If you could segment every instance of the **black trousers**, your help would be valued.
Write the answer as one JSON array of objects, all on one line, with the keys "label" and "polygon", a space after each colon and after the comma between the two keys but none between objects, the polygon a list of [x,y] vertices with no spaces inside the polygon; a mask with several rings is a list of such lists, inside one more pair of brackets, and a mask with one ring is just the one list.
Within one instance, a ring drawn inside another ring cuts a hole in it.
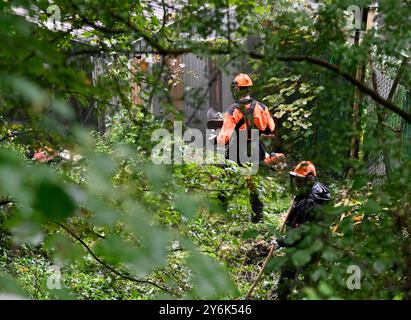
[{"label": "black trousers", "polygon": [[281,270],[280,275],[277,287],[277,296],[278,300],[287,300],[292,292],[293,289],[295,285],[295,283],[297,279],[297,269],[291,266],[286,266]]},{"label": "black trousers", "polygon": [[[253,223],[257,223],[262,222],[263,218],[263,204],[260,199],[257,191],[251,191],[250,194],[250,204],[252,209],[251,216],[251,220]],[[226,211],[227,207],[227,202],[228,200],[225,194],[220,193],[217,198],[222,202],[225,209]]]},{"label": "black trousers", "polygon": [[[250,192],[250,203],[252,211],[251,214],[251,221],[254,223],[258,223],[263,221],[263,203],[260,199],[258,192],[257,187],[253,182],[252,177],[248,177],[247,182],[247,186]],[[237,162],[241,167],[240,158],[240,147],[237,139],[231,140],[230,141],[226,150],[225,158]],[[260,139],[258,147],[259,162],[263,163],[266,153],[264,144]],[[229,148],[236,148],[236,153],[237,159],[230,159],[229,154]],[[251,150],[251,142],[247,144],[247,151],[248,155],[251,155],[250,148]],[[238,138],[238,129],[236,135]],[[223,198],[219,196],[220,200]]]},{"label": "black trousers", "polygon": [[257,191],[256,190],[254,191],[250,191],[250,203],[252,210],[251,216],[251,220],[253,223],[257,223],[262,222],[263,218],[263,208],[264,206],[260,199]]},{"label": "black trousers", "polygon": [[318,253],[314,253],[311,257],[310,261],[305,265],[301,267],[297,268],[293,265],[292,261],[287,261],[280,271],[280,275],[277,286],[277,296],[279,300],[286,300],[290,298],[290,295],[297,284],[298,279],[297,278],[299,274],[303,275],[305,285],[312,285],[310,278],[309,271],[310,271],[309,267],[313,265],[317,265],[320,260],[321,255]]}]

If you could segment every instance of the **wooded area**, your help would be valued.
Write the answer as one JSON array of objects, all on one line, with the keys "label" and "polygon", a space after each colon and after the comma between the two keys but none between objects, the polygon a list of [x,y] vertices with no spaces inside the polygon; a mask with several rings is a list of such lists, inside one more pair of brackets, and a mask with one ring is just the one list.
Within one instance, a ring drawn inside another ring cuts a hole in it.
[{"label": "wooded area", "polygon": [[[226,0],[84,1],[13,0],[0,2],[0,298],[26,299],[286,299],[373,299],[406,300],[411,298],[411,75],[410,55],[411,33],[411,2],[396,0],[365,1],[343,0]],[[245,152],[256,152],[258,160],[227,159],[235,136],[246,132]],[[223,156],[215,161],[218,146]]]}]

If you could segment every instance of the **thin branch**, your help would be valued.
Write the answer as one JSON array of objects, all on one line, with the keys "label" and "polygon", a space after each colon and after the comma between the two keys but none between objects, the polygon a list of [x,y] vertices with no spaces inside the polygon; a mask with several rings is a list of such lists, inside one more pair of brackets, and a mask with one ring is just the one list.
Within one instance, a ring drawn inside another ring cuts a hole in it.
[{"label": "thin branch", "polygon": [[27,131],[14,131],[2,137],[0,137],[0,143],[8,139],[20,136],[21,135],[30,134],[35,133],[47,136],[50,140],[54,141],[54,138],[48,133],[44,131],[38,130],[29,130]]},{"label": "thin branch", "polygon": [[154,286],[170,294],[172,294],[172,292],[165,288],[149,280],[143,280],[132,277],[128,275],[124,274],[108,264],[98,257],[85,242],[85,241],[78,236],[67,227],[61,223],[55,222],[55,223],[63,229],[79,242],[95,260],[113,273],[123,278],[134,282],[141,283],[149,284]]},{"label": "thin branch", "polygon": [[387,100],[392,101],[392,99],[395,93],[402,75],[404,68],[408,62],[408,58],[406,57],[404,57],[400,66],[398,69],[395,80],[394,81],[388,96],[387,99]]},{"label": "thin branch", "polygon": [[8,139],[16,137],[21,135],[33,133],[37,133],[42,132],[37,130],[30,130],[28,131],[14,131],[2,137],[0,137],[0,142],[2,142]]},{"label": "thin branch", "polygon": [[232,191],[232,189],[220,189],[204,188],[199,186],[193,185],[191,186],[186,186],[186,188],[191,189],[195,189],[211,192],[215,191],[220,192]]},{"label": "thin branch", "polygon": [[[406,121],[411,124],[411,115],[397,106],[389,100],[382,97],[376,92],[347,72],[341,70],[339,66],[328,62],[319,58],[305,55],[292,55],[288,56],[278,56],[273,58],[279,61],[290,62],[306,62],[323,67],[341,76],[356,87],[361,91],[371,97],[374,101],[402,117]],[[195,44],[198,44],[197,48],[204,48],[205,44],[208,53],[215,54],[227,54],[231,53],[231,48],[211,47],[209,42],[192,43],[190,47],[170,47],[162,45],[161,43],[154,39],[147,33],[139,28],[131,22],[130,17],[125,18],[117,14],[113,13],[113,17],[124,24],[139,35],[153,48],[157,50],[160,55],[175,55],[194,52],[196,48]],[[120,29],[111,29],[99,24],[97,24],[83,16],[81,17],[82,21],[96,29],[102,32],[112,34],[120,34],[125,32],[128,30]],[[249,56],[255,59],[262,59],[266,58],[263,54],[256,52],[246,52]]]},{"label": "thin branch", "polygon": [[12,200],[1,200],[0,202],[0,206],[9,205],[7,204],[14,203],[14,201]]},{"label": "thin branch", "polygon": [[[119,21],[127,25],[127,27],[135,32],[141,36],[151,47],[156,49],[158,54],[163,55],[178,55],[188,53],[194,52],[193,47],[175,47],[167,46],[169,47],[163,45],[148,34],[144,31],[140,29],[135,25],[131,21],[129,16],[127,19],[117,14],[113,13],[113,17]],[[215,48],[210,48],[210,43],[199,42],[199,45],[207,44],[207,48],[211,53],[220,54],[227,54],[231,51],[219,47]]]},{"label": "thin branch", "polygon": [[401,133],[402,135],[402,128],[397,128],[385,122],[382,122],[382,125],[392,131],[396,134],[400,135]]},{"label": "thin branch", "polygon": [[82,15],[80,15],[80,17],[83,23],[101,32],[108,34],[123,34],[127,32],[126,30],[121,29],[117,29],[109,28],[101,24],[98,24],[92,21],[86,17]]},{"label": "thin branch", "polygon": [[[365,84],[358,80],[350,74],[346,72],[341,70],[337,65],[329,63],[328,62],[315,57],[300,55],[294,55],[290,56],[280,56],[276,58],[280,61],[301,62],[306,62],[320,66],[325,68],[341,76],[361,90],[364,93],[371,97],[374,101],[395,113],[402,117],[406,121],[411,124],[411,115],[400,108],[393,103],[389,100],[382,97],[376,92],[370,88]],[[256,54],[251,55],[257,57],[261,59],[262,55]]]},{"label": "thin branch", "polygon": [[167,277],[175,283],[180,287],[184,289],[186,289],[189,287],[181,281],[176,275],[168,273],[168,271],[164,269],[160,269],[159,271],[161,272]]},{"label": "thin branch", "polygon": [[167,14],[168,13],[165,5],[165,2],[166,1],[162,0],[163,16],[162,26],[158,33],[159,34],[163,31],[166,26]]},{"label": "thin branch", "polygon": [[95,231],[90,228],[86,228],[86,231],[95,236],[101,239],[105,239],[106,237],[105,235],[99,234],[99,233]]}]

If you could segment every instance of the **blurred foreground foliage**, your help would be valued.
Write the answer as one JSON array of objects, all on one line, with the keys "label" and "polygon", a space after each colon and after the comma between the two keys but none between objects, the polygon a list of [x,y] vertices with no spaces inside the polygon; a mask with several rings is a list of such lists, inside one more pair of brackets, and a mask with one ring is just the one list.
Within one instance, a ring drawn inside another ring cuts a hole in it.
[{"label": "blurred foreground foliage", "polygon": [[[411,294],[410,198],[411,193],[409,141],[406,136],[380,129],[381,122],[370,121],[376,116],[368,112],[376,105],[368,96],[362,100],[358,126],[352,119],[353,87],[330,72],[310,64],[284,62],[277,56],[303,54],[314,56],[329,55],[344,70],[351,73],[372,54],[376,61],[388,69],[395,69],[410,41],[409,7],[395,0],[379,1],[385,23],[376,35],[372,30],[357,47],[346,44],[344,9],[353,1],[324,1],[313,19],[296,4],[305,1],[231,1],[239,25],[225,28],[221,11],[226,8],[226,1],[212,1],[206,6],[194,0],[174,14],[175,25],[162,24],[155,16],[148,0],[137,4],[126,1],[53,1],[61,10],[61,19],[70,23],[73,29],[88,27],[83,35],[93,44],[79,48],[73,45],[76,36],[66,30],[53,31],[13,13],[15,8],[24,8],[42,22],[48,16],[35,10],[30,1],[0,1],[0,144],[0,291],[36,299],[76,299],[239,298],[244,296],[266,254],[269,238],[277,236],[291,197],[286,173],[268,176],[263,173],[252,178],[265,204],[265,223],[255,225],[250,223],[247,178],[238,174],[235,166],[227,168],[189,163],[158,166],[151,163],[152,131],[161,128],[172,129],[172,120],[182,118],[170,100],[170,87],[161,64],[155,65],[151,73],[143,71],[133,75],[145,84],[141,105],[132,103],[127,62],[131,42],[142,37],[164,57],[186,51],[202,56],[244,62],[258,78],[255,95],[264,99],[273,114],[282,119],[281,134],[286,142],[281,144],[291,163],[304,159],[313,160],[318,166],[321,180],[330,185],[334,200],[321,224],[305,226],[291,233],[294,238],[304,238],[297,247],[278,253],[269,263],[269,270],[255,292],[255,299],[275,298],[275,284],[279,268],[287,262],[304,270],[292,297],[297,299],[408,299]],[[87,52],[117,56],[106,74],[96,81],[78,65],[78,57]],[[74,96],[82,106],[97,102],[94,112],[105,117],[107,132],[97,132],[78,122],[70,101]],[[81,156],[79,160],[37,164],[24,157],[27,150],[45,148],[64,149]],[[352,265],[359,266],[362,274],[361,290],[347,289],[347,268]],[[160,100],[168,116],[156,117],[148,111],[154,95]],[[383,175],[370,175],[368,163],[374,161],[381,166],[381,159],[387,169]],[[350,138],[359,136],[360,152],[358,157],[349,157]],[[251,54],[244,44],[249,36],[260,36],[255,49],[258,54]],[[409,65],[401,80],[404,87],[410,87]],[[36,1],[36,6],[46,13],[49,1]],[[114,112],[109,113],[114,97],[119,102]],[[216,41],[198,41],[211,35],[217,37]],[[358,1],[358,5],[367,5],[372,1]],[[222,193],[227,201],[220,202]]]}]

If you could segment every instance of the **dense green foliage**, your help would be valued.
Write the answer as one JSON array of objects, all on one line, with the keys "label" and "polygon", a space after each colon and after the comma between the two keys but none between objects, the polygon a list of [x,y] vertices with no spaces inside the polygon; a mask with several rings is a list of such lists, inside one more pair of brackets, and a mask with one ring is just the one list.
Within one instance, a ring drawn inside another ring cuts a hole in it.
[{"label": "dense green foliage", "polygon": [[[262,100],[279,120],[281,140],[272,144],[286,153],[290,165],[302,159],[312,160],[317,166],[321,180],[330,186],[333,199],[321,224],[309,224],[291,232],[292,237],[304,239],[299,246],[276,253],[254,295],[256,299],[274,298],[279,268],[287,262],[304,268],[305,281],[298,281],[292,297],[298,299],[408,299],[411,295],[411,216],[411,173],[410,120],[389,108],[389,98],[378,101],[346,78],[346,73],[355,78],[358,69],[365,68],[361,83],[372,89],[371,61],[391,78],[395,78],[411,41],[411,6],[404,0],[379,0],[379,14],[384,17],[384,25],[366,32],[360,44],[349,45],[344,10],[354,2],[364,7],[373,1],[324,1],[315,13],[303,9],[306,1],[180,1],[173,1],[174,5],[184,3],[182,10],[170,10],[169,21],[159,21],[148,1],[55,1],[63,21],[74,30],[86,28],[80,37],[65,30],[54,31],[39,23],[46,20],[49,1],[15,1],[0,1],[0,279],[0,291],[37,299],[63,298],[96,299],[209,298],[223,299],[244,297],[266,254],[269,241],[280,234],[279,230],[292,199],[287,173],[269,173],[263,170],[251,178],[239,175],[234,164],[228,170],[217,166],[188,163],[158,166],[151,163],[152,133],[157,128],[173,129],[172,119],[183,119],[170,96],[174,79],[167,79],[166,58],[191,51],[205,58],[214,57],[223,70],[227,61],[249,68],[256,81],[254,95]],[[142,37],[157,54],[158,61],[149,71],[139,70],[131,76],[142,85],[141,103],[135,105],[130,98],[132,88],[128,63],[132,42]],[[68,149],[82,158],[78,161],[64,160],[47,165],[33,162],[25,157],[27,150],[47,147],[59,150]],[[404,63],[400,84],[392,100],[399,109],[410,113],[410,65]],[[79,61],[87,54],[113,57],[104,75],[92,79]],[[70,103],[74,98],[82,109],[93,105],[91,112],[106,122],[106,132],[85,126]],[[265,205],[265,223],[249,223],[251,185],[256,185]],[[350,264],[360,266],[362,274],[361,290],[348,290],[346,283]],[[155,96],[165,111],[160,118],[150,114],[150,106]],[[16,7],[27,9],[39,22],[34,23],[13,12]],[[61,274],[61,288],[50,286],[50,279],[58,280]],[[259,36],[254,46],[246,45],[248,38]],[[310,61],[307,57],[321,57],[323,64]],[[237,23],[226,26],[226,16]],[[371,171],[371,165],[385,170]],[[359,104],[358,115],[352,107]],[[352,153],[353,141],[358,150]]]}]

